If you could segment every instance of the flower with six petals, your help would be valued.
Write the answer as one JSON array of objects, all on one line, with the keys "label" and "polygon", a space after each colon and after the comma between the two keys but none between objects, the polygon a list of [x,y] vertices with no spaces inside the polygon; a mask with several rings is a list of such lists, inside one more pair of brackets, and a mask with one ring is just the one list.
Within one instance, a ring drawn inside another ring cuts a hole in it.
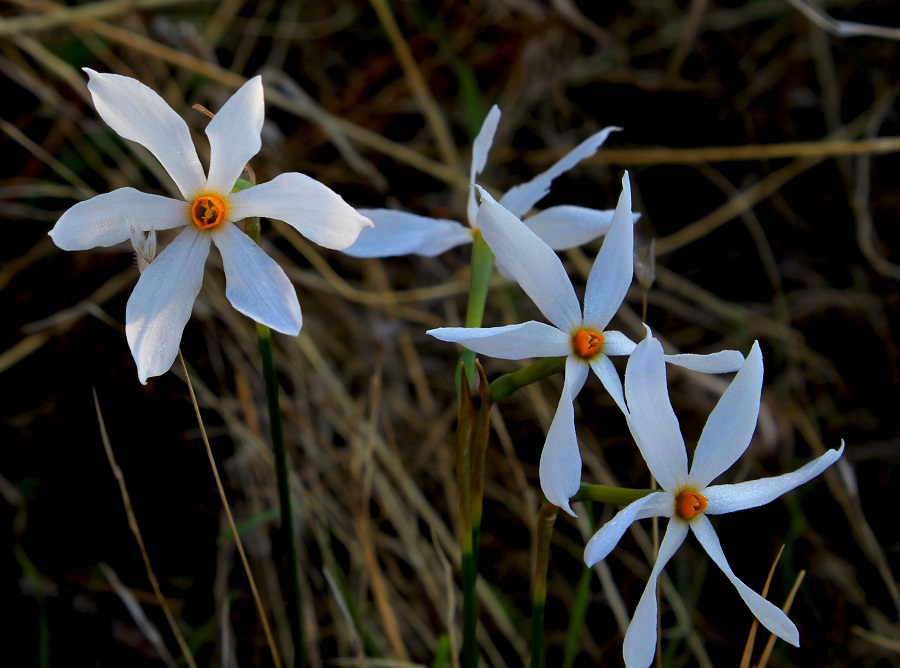
[{"label": "flower with six petals", "polygon": [[650,470],[662,489],[629,504],[595,534],[585,548],[584,560],[589,567],[605,558],[635,520],[653,517],[666,517],[670,519],[649,579],[625,636],[623,654],[628,668],[645,668],[651,664],[656,649],[657,617],[656,582],[663,568],[691,530],[707,553],[732,583],[753,614],[771,632],[795,646],[799,646],[799,635],[795,626],[782,611],[751,589],[736,576],[729,565],[708,515],[719,515],[764,505],[818,475],[841,456],[843,449],[829,451],[794,472],[771,478],[733,484],[709,485],[713,480],[733,465],[748,447],[757,422],[763,375],[762,355],[756,343],[739,371],[711,413],[702,432],[689,471],[684,441],[668,396],[664,358],[661,344],[650,336],[648,328],[648,336],[634,349],[627,365],[625,383],[629,427]]},{"label": "flower with six petals", "polygon": [[[454,220],[432,218],[390,209],[360,209],[360,213],[374,221],[376,227],[362,232],[356,242],[343,252],[355,257],[387,257],[414,254],[431,257],[453,248],[473,241],[472,233],[477,226],[477,205],[474,188],[476,178],[484,169],[501,114],[495,104],[488,114],[473,144],[467,212],[468,227]],[[524,219],[525,224],[546,243],[556,250],[570,249],[591,241],[607,232],[612,220],[613,210],[596,210],[572,205],[560,205],[546,209]],[[547,195],[553,180],[596,152],[610,133],[620,128],[607,127],[583,141],[547,170],[526,183],[511,188],[499,202],[518,217],[526,216],[537,203]]]},{"label": "flower with six petals", "polygon": [[[482,200],[478,213],[478,226],[497,259],[535,303],[553,326],[535,321],[495,328],[439,328],[427,332],[440,340],[460,343],[477,353],[504,359],[566,356],[565,379],[561,399],[549,430],[540,461],[540,481],[543,492],[550,502],[573,514],[568,500],[578,491],[581,478],[581,459],[575,432],[573,402],[592,369],[621,410],[625,411],[622,382],[609,357],[629,355],[636,345],[622,333],[606,329],[625,297],[633,276],[633,219],[629,178],[626,172],[621,194],[611,225],[589,275],[582,309],[565,269],[557,254],[514,215],[480,189]],[[666,361],[710,374],[737,370],[744,358],[737,351],[723,351],[709,355],[670,355]]]},{"label": "flower with six petals", "polygon": [[203,268],[212,242],[222,255],[226,280],[226,296],[237,310],[278,332],[297,335],[303,322],[295,290],[282,269],[233,223],[248,217],[267,217],[283,220],[309,239],[327,248],[342,249],[353,243],[362,229],[373,224],[326,186],[300,173],[284,173],[271,181],[236,192],[231,192],[247,162],[260,150],[264,107],[261,77],[251,78],[230,98],[205,129],[210,143],[210,166],[205,176],[186,123],[155,92],[135,79],[88,70],[89,89],[99,115],[118,134],[147,148],[167,171],[181,194],[182,200],[144,193],[132,188],[122,188],[76,204],[63,214],[49,234],[61,249],[77,250],[114,245],[132,238],[133,233],[185,228],[143,271],[126,307],[126,335],[142,382],[167,371],[176,357],[181,336],[202,283]]}]

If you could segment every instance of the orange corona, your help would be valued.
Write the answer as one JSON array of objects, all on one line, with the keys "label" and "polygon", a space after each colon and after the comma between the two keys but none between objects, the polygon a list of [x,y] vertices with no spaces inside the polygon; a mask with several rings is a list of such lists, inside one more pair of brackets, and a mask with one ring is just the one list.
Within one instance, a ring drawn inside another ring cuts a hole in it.
[{"label": "orange corona", "polygon": [[584,329],[580,329],[574,335],[572,339],[573,352],[578,356],[584,359],[591,359],[600,353],[604,342],[604,338],[602,334],[595,331]]},{"label": "orange corona", "polygon": [[675,509],[678,516],[683,519],[688,520],[703,512],[707,506],[708,500],[703,496],[697,492],[690,490],[684,490],[676,495],[675,502]]},{"label": "orange corona", "polygon": [[201,230],[213,229],[225,221],[227,208],[225,203],[220,197],[210,194],[205,194],[196,198],[190,208],[191,217],[194,224]]}]

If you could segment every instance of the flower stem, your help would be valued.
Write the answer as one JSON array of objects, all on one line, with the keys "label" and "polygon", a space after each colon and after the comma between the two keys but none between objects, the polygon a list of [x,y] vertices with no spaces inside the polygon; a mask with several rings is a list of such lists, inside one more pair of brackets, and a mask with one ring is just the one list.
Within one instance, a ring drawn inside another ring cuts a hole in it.
[{"label": "flower stem", "polygon": [[543,639],[547,578],[550,546],[554,524],[556,519],[558,508],[546,502],[539,511],[536,542],[536,553],[532,612],[531,645],[531,657],[530,664],[531,668],[542,668],[544,661],[544,644]]},{"label": "flower stem", "polygon": [[293,525],[293,514],[291,506],[289,476],[279,397],[279,387],[273,358],[271,330],[266,326],[257,323],[259,349],[262,360],[267,400],[279,499],[281,532],[284,549],[285,565],[288,576],[288,598],[287,605],[288,617],[294,648],[294,667],[305,668],[306,660],[301,621],[302,615],[296,546]]},{"label": "flower stem", "polygon": [[490,400],[495,403],[506,399],[518,390],[530,384],[547,377],[564,372],[565,368],[566,357],[554,357],[542,359],[512,373],[501,376],[493,381],[490,385]]},{"label": "flower stem", "polygon": [[472,513],[472,441],[474,408],[471,395],[471,388],[464,364],[461,361],[459,375],[461,382],[459,388],[459,413],[457,427],[457,481],[459,493],[460,533],[460,546],[462,569],[463,601],[463,617],[462,664],[465,668],[478,668],[476,584],[477,584],[477,562],[473,542]]},{"label": "flower stem", "polygon": [[[485,306],[494,265],[494,255],[478,230],[473,231],[473,246],[471,262],[470,286],[465,323],[466,328],[481,327]],[[477,375],[474,368],[475,352],[468,350],[464,350],[460,357],[464,365],[468,377],[473,384]],[[457,376],[457,387],[459,384],[459,376]]]},{"label": "flower stem", "polygon": [[620,506],[624,506],[653,493],[659,490],[643,489],[633,489],[602,485],[595,485],[581,484],[579,491],[570,500],[573,502],[590,500]]},{"label": "flower stem", "polygon": [[[257,323],[258,346],[262,361],[276,474],[280,513],[281,536],[284,547],[285,566],[288,577],[288,585],[286,606],[294,649],[294,668],[305,668],[307,664],[302,627],[302,614],[296,545],[293,526],[293,515],[290,496],[289,471],[284,440],[282,416],[280,407],[279,388],[273,355],[271,330],[267,326]],[[258,245],[261,239],[260,218],[254,217],[246,219],[246,232]]]}]

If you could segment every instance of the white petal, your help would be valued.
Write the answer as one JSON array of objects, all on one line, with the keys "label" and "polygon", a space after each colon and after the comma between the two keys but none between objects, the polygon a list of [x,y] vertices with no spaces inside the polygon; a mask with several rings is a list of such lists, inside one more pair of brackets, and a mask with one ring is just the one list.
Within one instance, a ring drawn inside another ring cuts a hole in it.
[{"label": "white petal", "polygon": [[604,387],[614,400],[617,405],[627,416],[628,412],[625,402],[625,398],[623,393],[622,382],[615,367],[607,355],[602,354],[592,360],[590,364],[595,373],[601,381]]},{"label": "white petal", "polygon": [[342,252],[354,257],[366,258],[399,256],[412,254],[433,257],[457,246],[472,242],[472,234],[470,229],[455,221],[431,218],[405,212],[387,209],[359,209],[358,213],[372,221],[375,227],[363,229],[355,242]]},{"label": "white petal", "polygon": [[659,490],[633,502],[621,510],[595,533],[585,547],[584,556],[585,564],[589,567],[606,558],[618,543],[621,538],[634,521],[650,517],[671,517],[674,504],[673,495]]},{"label": "white petal", "polygon": [[764,505],[817,476],[836,461],[843,454],[844,446],[843,441],[839,450],[830,450],[795,471],[778,476],[734,484],[719,485],[707,487],[703,493],[709,502],[705,512],[709,514],[723,514]]},{"label": "white petal", "polygon": [[562,263],[554,251],[529,230],[520,220],[495,201],[488,193],[479,187],[482,199],[477,218],[478,226],[497,259],[535,303],[544,315],[561,330],[571,333],[582,321],[578,299]]},{"label": "white petal", "polygon": [[494,137],[501,115],[498,105],[493,105],[485,119],[480,130],[473,143],[473,150],[470,174],[467,213],[469,224],[474,227],[476,221],[478,205],[477,205],[474,187],[477,177],[483,170],[486,164],[488,153],[492,145]]},{"label": "white petal", "polygon": [[150,151],[164,167],[186,199],[190,199],[201,191],[206,180],[186,123],[157,93],[135,79],[113,74],[103,74],[84,68],[89,77],[88,89],[92,96],[97,112],[112,129],[124,138],[139,143]]},{"label": "white petal", "polygon": [[284,221],[313,242],[330,249],[343,250],[354,242],[362,229],[372,225],[371,221],[360,214],[346,203],[338,194],[319,182],[309,177],[295,172],[282,174],[270,181],[232,194],[229,198],[228,218],[230,222],[253,216],[266,217]]},{"label": "white petal", "polygon": [[632,280],[634,263],[633,254],[633,220],[631,208],[631,189],[627,171],[622,182],[623,187],[614,216],[612,224],[606,236],[589,275],[584,298],[584,317],[587,322],[605,328],[616,312],[624,299]]},{"label": "white petal", "polygon": [[696,354],[678,354],[665,356],[666,362],[699,372],[715,374],[737,371],[744,362],[744,357],[739,351],[727,350],[704,355]]},{"label": "white petal", "polygon": [[561,205],[548,208],[523,219],[524,224],[553,249],[558,251],[578,247],[593,240],[607,232],[613,219],[613,210],[598,210],[572,205]]},{"label": "white petal", "polygon": [[628,419],[629,427],[650,470],[663,489],[674,493],[687,479],[687,457],[684,441],[668,395],[665,364],[661,344],[655,339],[650,337],[648,329],[648,337],[638,344],[630,358],[626,369],[625,392],[629,412]]},{"label": "white petal", "polygon": [[565,383],[557,409],[550,427],[540,460],[539,475],[542,491],[549,501],[575,517],[568,500],[578,492],[581,479],[581,467],[582,463],[575,430],[573,401],[583,386],[588,374],[588,365],[571,357],[566,360]]},{"label": "white petal", "polygon": [[141,275],[126,305],[126,336],[137,367],[140,381],[146,385],[147,378],[163,374],[170,368],[176,356],[183,330],[190,316],[193,305],[202,283],[203,269],[210,245],[210,235],[188,226],[156,258]]},{"label": "white petal", "polygon": [[684,522],[670,521],[660,546],[656,561],[634,615],[626,633],[623,646],[624,661],[627,668],[647,668],[651,665],[656,650],[657,628],[657,612],[656,583],[664,567],[684,541],[688,530]]},{"label": "white petal", "polygon": [[570,352],[568,336],[559,330],[544,323],[529,321],[524,323],[492,328],[471,328],[455,327],[432,329],[426,333],[443,341],[459,343],[477,353],[500,359],[517,359],[565,356]]},{"label": "white petal", "polygon": [[795,647],[799,647],[799,631],[782,610],[763,598],[745,584],[733,573],[723,552],[717,535],[709,519],[701,514],[690,523],[690,527],[710,557],[719,567],[736,588],[741,597],[756,617],[769,631],[783,639]]},{"label": "white petal", "polygon": [[226,281],[226,296],[236,309],[254,320],[275,330],[293,336],[298,334],[302,325],[301,312],[295,289],[279,265],[273,260],[252,240],[232,223],[225,223],[211,235],[222,256]]},{"label": "white petal", "polygon": [[65,250],[82,250],[99,246],[111,246],[129,239],[133,228],[146,232],[152,230],[163,230],[183,226],[190,220],[188,206],[185,202],[161,196],[143,193],[132,188],[121,188],[75,204],[63,214],[49,233],[57,246]]},{"label": "white petal", "polygon": [[226,102],[206,127],[206,131],[210,144],[210,164],[207,185],[211,191],[226,194],[230,193],[246,164],[259,152],[261,145],[260,135],[264,120],[263,86],[260,77],[256,76],[249,80],[236,92]]},{"label": "white petal", "polygon": [[754,343],[750,353],[736,376],[721,397],[709,417],[700,436],[691,467],[690,478],[693,483],[703,488],[731,466],[748,447],[757,424],[764,368],[758,343]]},{"label": "white petal", "polygon": [[603,353],[610,356],[626,356],[631,354],[637,345],[626,336],[620,332],[612,330],[606,330],[602,332],[604,338]]},{"label": "white petal", "polygon": [[608,127],[586,139],[547,170],[526,183],[510,189],[501,200],[501,204],[519,217],[523,216],[531,210],[535,204],[548,194],[553,180],[576,165],[583,160],[595,154],[597,150],[605,141],[610,133],[620,129],[616,127]]}]

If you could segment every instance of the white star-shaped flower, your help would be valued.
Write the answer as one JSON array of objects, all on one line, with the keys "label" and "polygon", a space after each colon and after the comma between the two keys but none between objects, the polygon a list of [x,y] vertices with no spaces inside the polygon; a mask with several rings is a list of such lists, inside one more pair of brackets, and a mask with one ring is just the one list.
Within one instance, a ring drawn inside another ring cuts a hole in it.
[{"label": "white star-shaped flower", "polygon": [[[583,311],[564,267],[556,253],[517,218],[480,188],[482,199],[477,221],[485,240],[500,263],[531,298],[553,326],[535,321],[495,328],[439,328],[427,332],[440,340],[460,343],[477,353],[503,359],[517,359],[566,356],[564,389],[543,449],[540,464],[541,487],[547,500],[574,515],[568,500],[579,490],[581,478],[581,459],[575,432],[573,402],[592,369],[620,408],[626,411],[621,380],[609,357],[629,355],[636,345],[622,333],[606,329],[625,297],[633,276],[633,219],[629,176],[623,177],[623,189],[608,232],[591,270],[586,287]],[[744,360],[737,351],[723,351],[709,355],[670,355],[666,360],[681,366],[709,373],[736,371]]]},{"label": "white star-shaped flower", "polygon": [[[472,243],[478,209],[474,189],[475,180],[484,168],[501,115],[499,108],[494,104],[473,144],[467,216],[468,226],[452,220],[432,218],[390,209],[359,209],[376,224],[373,229],[363,231],[355,243],[344,251],[351,256],[368,258],[396,256],[414,254],[431,257],[463,244]],[[569,205],[549,207],[525,219],[525,224],[556,251],[577,247],[604,234],[611,224],[613,212]],[[501,198],[500,203],[519,218],[526,216],[536,204],[548,194],[553,180],[596,152],[610,133],[620,128],[607,127],[582,142],[547,170],[528,182],[512,188]]]},{"label": "white star-shaped flower", "polygon": [[589,567],[606,557],[635,520],[666,516],[670,519],[649,579],[624,639],[624,657],[627,668],[645,668],[651,664],[656,648],[657,620],[656,583],[663,568],[686,538],[688,531],[692,531],[707,553],[732,583],[753,614],[771,632],[795,646],[799,645],[799,631],[783,612],[747,586],[732,572],[708,515],[717,515],[757,507],[770,502],[821,473],[841,456],[843,449],[831,450],[792,473],[766,479],[710,486],[711,482],[735,463],[748,447],[757,422],[763,375],[762,355],[756,342],[740,370],[711,413],[699,439],[689,472],[684,441],[668,395],[663,351],[659,341],[652,337],[648,335],[633,352],[627,366],[625,384],[629,427],[650,470],[662,489],[628,505],[594,535],[586,546],[584,560]]},{"label": "white star-shaped flower", "polygon": [[205,176],[186,123],[155,92],[135,79],[85,69],[89,77],[88,87],[100,117],[121,136],[144,146],[160,161],[181,193],[181,200],[123,188],[78,203],[63,214],[50,233],[57,246],[68,251],[119,244],[137,233],[185,227],[143,272],[127,303],[126,332],[141,383],[168,370],[176,357],[181,336],[202,283],[203,269],[212,241],[222,254],[226,279],[226,296],[237,310],[278,332],[297,335],[303,322],[295,290],[282,269],[233,223],[248,217],[266,217],[282,220],[316,243],[331,249],[346,249],[371,222],[326,186],[300,173],[285,173],[266,183],[231,193],[246,163],[260,150],[264,116],[263,87],[259,76],[250,79],[223,106],[206,128],[211,151],[209,173]]}]

